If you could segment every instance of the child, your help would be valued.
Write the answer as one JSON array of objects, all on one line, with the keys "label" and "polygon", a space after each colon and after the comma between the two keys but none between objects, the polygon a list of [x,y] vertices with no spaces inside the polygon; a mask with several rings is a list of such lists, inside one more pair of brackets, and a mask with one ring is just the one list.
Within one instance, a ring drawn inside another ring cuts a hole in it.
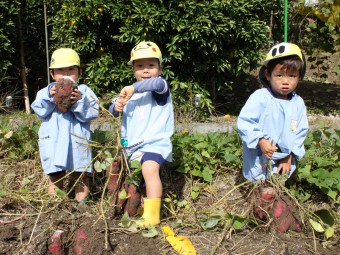
[{"label": "child", "polygon": [[132,66],[132,70],[137,82],[132,85],[124,87],[121,91],[119,97],[114,99],[112,104],[109,109],[114,116],[118,116],[122,112],[122,123],[121,130],[122,144],[128,155],[130,160],[139,160],[142,165],[142,172],[146,187],[146,198],[144,198],[144,211],[142,217],[136,223],[141,227],[146,227],[160,224],[160,212],[162,192],[162,185],[159,173],[161,168],[166,161],[172,161],[172,144],[170,139],[174,130],[174,121],[172,101],[168,83],[160,76],[162,69],[162,56],[159,48],[154,42],[141,42],[132,49],[130,61],[127,63]]},{"label": "child", "polygon": [[289,177],[296,168],[295,159],[299,159],[305,154],[304,143],[308,129],[308,123],[306,113],[306,108],[303,99],[295,93],[299,80],[303,79],[306,69],[306,65],[304,57],[300,49],[297,45],[289,43],[280,43],[272,48],[269,52],[260,71],[259,76],[261,82],[265,88],[259,89],[252,94],[240,112],[237,122],[237,130],[243,142],[243,176],[250,181],[254,181],[263,180],[269,176],[270,172],[267,161],[271,160],[273,173],[288,174]]},{"label": "child", "polygon": [[[85,202],[89,194],[89,181],[87,176],[84,172],[92,172],[91,162],[92,158],[91,148],[87,146],[90,138],[90,121],[98,117],[98,99],[92,90],[87,86],[83,84],[73,90],[71,98],[72,106],[65,112],[60,111],[56,106],[53,96],[56,93],[55,82],[53,82],[38,92],[35,100],[31,106],[37,115],[43,120],[39,132],[39,147],[42,166],[45,174],[49,176],[49,181],[48,194],[54,194],[56,188],[63,189],[63,178],[66,174],[66,171],[73,171],[70,176],[74,180],[78,180],[75,187],[75,199],[80,202]],[[76,83],[81,75],[80,60],[78,54],[72,49],[66,48],[62,48],[55,51],[52,55],[50,67],[50,75],[56,81],[62,78],[73,79]]]}]

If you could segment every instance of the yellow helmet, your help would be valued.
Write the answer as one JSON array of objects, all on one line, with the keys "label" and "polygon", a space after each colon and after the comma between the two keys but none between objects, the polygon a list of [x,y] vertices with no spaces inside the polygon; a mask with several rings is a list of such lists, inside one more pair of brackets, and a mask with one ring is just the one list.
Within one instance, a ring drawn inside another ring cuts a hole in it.
[{"label": "yellow helmet", "polygon": [[272,47],[268,53],[267,52],[266,58],[263,64],[266,67],[269,61],[277,58],[281,58],[286,56],[297,55],[301,60],[304,65],[304,61],[305,62],[300,49],[296,44],[289,43],[283,42]]},{"label": "yellow helmet", "polygon": [[80,68],[80,60],[79,56],[75,50],[68,48],[60,48],[53,52],[50,63],[50,69],[61,68],[73,66],[79,66]]},{"label": "yellow helmet", "polygon": [[295,55],[299,57],[301,59],[302,63],[302,69],[300,75],[300,79],[302,80],[303,79],[306,72],[306,63],[304,55],[300,49],[297,45],[292,43],[282,42],[272,47],[268,53],[267,52],[266,58],[259,72],[259,77],[260,81],[263,85],[268,86],[268,82],[265,76],[265,71],[269,62],[274,59]]},{"label": "yellow helmet", "polygon": [[154,58],[158,59],[160,64],[162,63],[162,55],[160,50],[158,46],[153,42],[148,42],[142,41],[144,42],[141,42],[132,49],[131,52],[130,60],[127,64],[132,65],[133,61],[139,59],[150,58]]}]

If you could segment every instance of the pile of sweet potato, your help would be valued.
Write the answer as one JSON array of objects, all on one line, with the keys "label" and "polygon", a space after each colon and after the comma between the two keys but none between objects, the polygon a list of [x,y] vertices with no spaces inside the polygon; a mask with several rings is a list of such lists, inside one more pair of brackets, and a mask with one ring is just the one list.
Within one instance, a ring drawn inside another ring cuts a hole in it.
[{"label": "pile of sweet potato", "polygon": [[[108,167],[107,172],[107,178],[109,178],[108,187],[107,187],[110,198],[112,197],[111,217],[115,217],[126,212],[130,215],[128,216],[133,216],[137,214],[137,211],[141,203],[141,193],[138,187],[131,183],[129,183],[126,177],[127,173],[127,166],[119,159],[112,161],[112,165]],[[121,194],[127,194],[125,195],[122,196]],[[124,189],[125,193],[123,191]]]},{"label": "pile of sweet potato", "polygon": [[289,230],[298,231],[302,231],[302,224],[299,218],[296,206],[292,200],[286,195],[282,194],[278,192],[274,195],[269,194],[265,193],[261,193],[258,188],[258,190],[254,192],[254,196],[253,211],[254,215],[260,223],[266,223],[271,222],[271,226],[277,231],[283,233]]}]

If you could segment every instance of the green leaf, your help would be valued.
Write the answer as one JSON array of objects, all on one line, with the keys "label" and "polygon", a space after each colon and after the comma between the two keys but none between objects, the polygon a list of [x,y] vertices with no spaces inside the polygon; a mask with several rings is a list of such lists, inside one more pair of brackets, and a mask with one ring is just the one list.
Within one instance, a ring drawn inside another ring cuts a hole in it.
[{"label": "green leaf", "polygon": [[192,176],[202,177],[202,171],[201,173],[200,169],[194,169],[190,171],[190,174],[194,175]]},{"label": "green leaf", "polygon": [[[105,150],[107,151],[104,151],[104,153],[106,156],[106,160],[111,159],[113,160],[112,155],[109,151]],[[112,162],[112,161],[111,160],[111,162]]]},{"label": "green leaf", "polygon": [[334,234],[334,228],[332,227],[330,227],[325,230],[325,235],[326,239],[327,239],[331,238]]},{"label": "green leaf", "polygon": [[225,154],[224,157],[224,161],[225,159],[226,163],[230,163],[238,161],[239,157],[235,156],[237,155],[231,154]]},{"label": "green leaf", "polygon": [[62,190],[58,188],[55,188],[55,193],[58,197],[63,199],[67,197],[66,191],[65,193],[63,190]]},{"label": "green leaf", "polygon": [[131,168],[138,169],[138,170],[142,168],[141,163],[137,160],[133,160],[131,163]]},{"label": "green leaf", "polygon": [[196,144],[195,143],[194,148],[195,148],[199,150],[204,149],[209,145],[205,142],[201,142]]},{"label": "green leaf", "polygon": [[191,190],[191,196],[194,200],[195,199],[199,196],[200,192],[200,188],[197,186],[193,186]]},{"label": "green leaf", "polygon": [[316,157],[315,160],[317,163],[319,167],[324,167],[333,165],[334,163],[333,161],[328,159],[329,158],[320,157]]},{"label": "green leaf", "polygon": [[102,162],[100,166],[101,169],[103,170],[108,168],[111,164],[105,160],[105,161]]},{"label": "green leaf", "polygon": [[309,164],[310,165],[305,165],[305,166],[298,169],[298,173],[300,178],[305,178],[310,176],[311,165]]},{"label": "green leaf", "polygon": [[202,150],[201,155],[207,158],[210,158],[211,157],[209,153],[207,151],[203,151]]},{"label": "green leaf", "polygon": [[121,219],[121,221],[119,225],[123,227],[127,227],[130,223],[131,222],[131,218],[130,218],[128,213],[126,212],[125,212]]},{"label": "green leaf", "polygon": [[309,219],[309,221],[314,230],[318,232],[323,233],[325,231],[321,224],[319,222],[312,220],[314,219]]},{"label": "green leaf", "polygon": [[5,189],[0,189],[0,196],[4,196],[8,193],[7,192]]},{"label": "green leaf", "polygon": [[323,193],[324,193],[330,197],[334,200],[336,200],[336,199],[338,192],[335,191],[331,189],[326,187],[322,187],[321,189]]},{"label": "green leaf", "polygon": [[97,160],[96,160],[94,164],[94,169],[97,170],[95,171],[99,173],[102,172],[101,162]]},{"label": "green leaf", "polygon": [[119,199],[127,199],[127,191],[124,189],[122,189],[119,193],[118,195]]},{"label": "green leaf", "polygon": [[211,182],[212,180],[212,175],[210,171],[207,167],[204,167],[202,174],[204,180],[208,182]]},{"label": "green leaf", "polygon": [[208,230],[214,230],[218,223],[219,223],[220,219],[220,217],[212,217],[202,222],[201,223],[201,224],[203,228],[203,229]]},{"label": "green leaf", "polygon": [[243,218],[238,216],[234,216],[234,219],[232,224],[233,228],[238,230],[243,228],[244,227],[246,222],[246,218]]},{"label": "green leaf", "polygon": [[153,227],[146,230],[143,230],[142,235],[142,236],[150,238],[152,238],[158,235],[158,231]]},{"label": "green leaf", "polygon": [[241,217],[236,215],[233,215],[229,213],[226,214],[226,219],[232,221],[231,225],[232,225],[233,228],[238,230],[239,229],[243,228],[244,227],[246,222],[246,218]]}]

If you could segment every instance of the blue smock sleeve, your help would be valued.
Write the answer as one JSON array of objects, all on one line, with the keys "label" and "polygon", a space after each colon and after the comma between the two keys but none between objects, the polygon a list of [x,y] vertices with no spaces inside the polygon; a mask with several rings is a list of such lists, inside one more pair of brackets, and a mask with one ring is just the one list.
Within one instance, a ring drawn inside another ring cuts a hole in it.
[{"label": "blue smock sleeve", "polygon": [[253,93],[248,99],[246,103],[241,110],[237,122],[237,130],[242,140],[248,148],[256,148],[258,144],[259,139],[263,137],[269,139],[268,135],[263,132],[260,121],[261,114],[263,114],[267,104],[267,100],[265,100],[265,95],[259,90]]},{"label": "blue smock sleeve", "polygon": [[78,121],[83,123],[91,121],[93,119],[97,118],[99,114],[99,107],[97,102],[99,101],[97,97],[94,93],[88,86],[84,85],[79,85],[78,88],[81,94],[82,94],[82,98],[74,103],[70,109],[74,114],[76,118]]},{"label": "blue smock sleeve", "polygon": [[167,102],[169,95],[170,97],[170,92],[169,87],[167,82],[164,78],[160,77],[154,77],[156,78],[152,78],[137,82],[133,84],[135,93],[143,93],[149,91],[153,92],[152,93],[153,98],[154,98],[158,105],[164,106]]},{"label": "blue smock sleeve", "polygon": [[135,93],[142,93],[147,91],[151,91],[156,92],[159,94],[165,94],[168,90],[168,85],[166,81],[166,80],[161,77],[155,77],[157,78],[152,78],[137,82],[133,84]]},{"label": "blue smock sleeve", "polygon": [[31,107],[39,118],[45,118],[53,113],[54,110],[56,106],[53,97],[50,96],[49,92],[51,88],[51,87],[55,85],[55,82],[50,84],[46,87],[38,91],[36,98],[32,104],[31,103]]}]

